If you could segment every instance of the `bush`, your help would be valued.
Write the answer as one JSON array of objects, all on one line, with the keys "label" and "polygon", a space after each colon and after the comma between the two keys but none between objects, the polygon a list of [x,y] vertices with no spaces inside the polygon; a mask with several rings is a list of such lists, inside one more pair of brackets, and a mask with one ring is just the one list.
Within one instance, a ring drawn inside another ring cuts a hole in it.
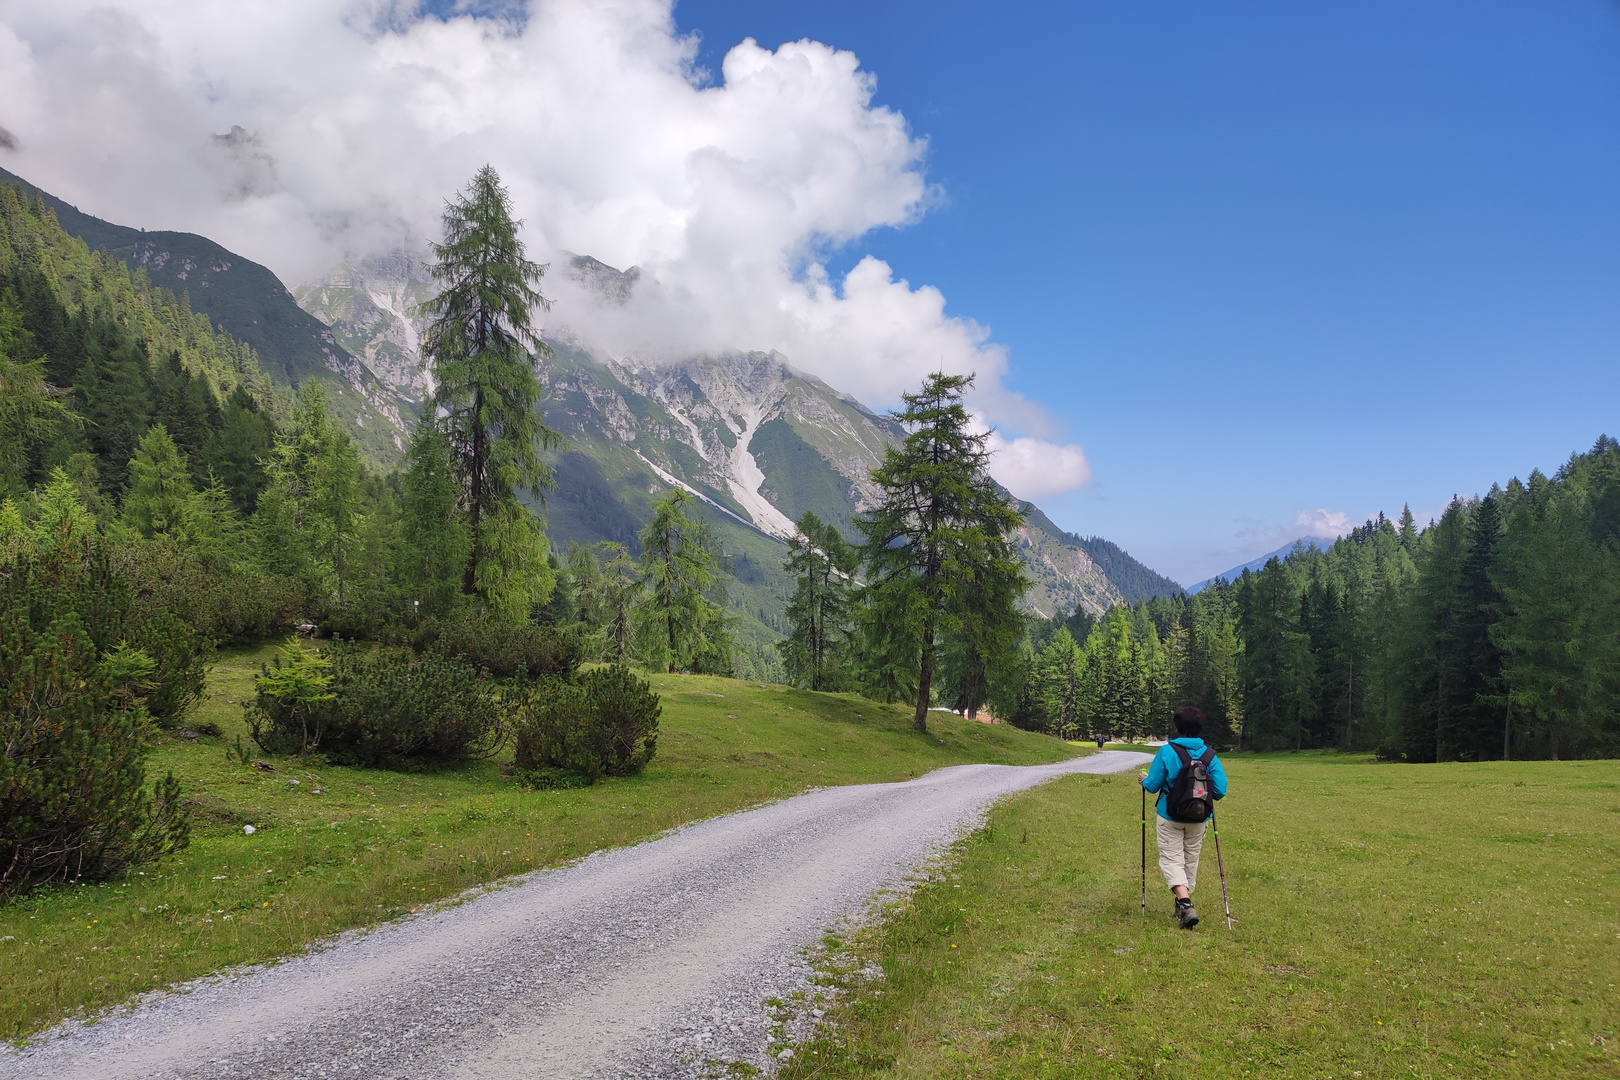
[{"label": "bush", "polygon": [[624,666],[614,665],[591,671],[576,683],[560,679],[545,680],[531,691],[516,733],[515,766],[525,781],[536,786],[567,786],[556,782],[557,771],[578,776],[589,784],[605,776],[631,775],[640,772],[655,753],[658,718],[662,708],[648,681],[639,679]]},{"label": "bush", "polygon": [[41,628],[33,621],[41,606],[34,602],[62,582],[53,571],[25,561],[11,567],[0,593],[0,895],[16,894],[52,880],[102,879],[185,848],[190,826],[172,773],[147,794],[143,762],[146,752],[144,695],[154,684],[155,663],[140,651],[120,646],[100,656],[77,611],[62,612]]},{"label": "bush", "polygon": [[500,677],[558,677],[572,679],[582,659],[584,647],[578,635],[551,627],[524,623],[514,624],[469,613],[425,622],[415,639],[419,648],[435,645],[441,646],[447,655],[460,658],[478,668]]},{"label": "bush", "polygon": [[207,642],[249,644],[286,634],[311,606],[304,584],[290,577],[239,569],[161,539],[124,545],[116,555],[115,568],[131,585],[136,606],[143,615],[164,611],[182,620]]},{"label": "bush", "polygon": [[146,696],[146,708],[151,717],[167,728],[176,724],[195,706],[204,693],[207,672],[208,642],[172,613],[158,612],[134,621],[125,641],[143,651],[154,663],[152,686]]},{"label": "bush", "polygon": [[407,648],[335,641],[321,655],[296,640],[285,648],[274,669],[266,667],[257,682],[257,699],[246,711],[253,739],[266,752],[288,754],[319,750],[338,763],[405,767],[492,756],[505,742],[503,703],[491,679],[464,661],[447,656],[438,645],[421,654]]}]

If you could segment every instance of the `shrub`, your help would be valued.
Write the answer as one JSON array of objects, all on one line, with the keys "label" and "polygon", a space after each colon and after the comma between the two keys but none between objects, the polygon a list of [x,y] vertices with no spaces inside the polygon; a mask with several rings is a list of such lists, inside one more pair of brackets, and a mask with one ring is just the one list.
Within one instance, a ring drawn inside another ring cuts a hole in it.
[{"label": "shrub", "polygon": [[116,556],[115,569],[131,584],[136,604],[142,613],[167,612],[182,620],[209,643],[255,643],[287,633],[311,605],[303,584],[293,578],[238,568],[161,539],[123,545]]},{"label": "shrub", "polygon": [[154,683],[155,663],[140,651],[121,646],[100,657],[77,612],[64,612],[39,630],[31,623],[28,589],[42,585],[26,565],[13,566],[0,596],[0,895],[15,894],[52,880],[102,879],[186,847],[190,828],[178,785],[171,773],[148,794],[142,762],[146,752],[144,695]]},{"label": "shrub", "polygon": [[460,658],[478,668],[500,677],[532,677],[549,676],[572,679],[583,656],[584,647],[579,635],[551,627],[522,623],[511,623],[468,613],[425,622],[416,639],[419,647],[435,644],[441,646],[447,655]]},{"label": "shrub", "polygon": [[164,726],[172,726],[193,709],[204,693],[207,670],[208,641],[172,613],[161,611],[133,621],[125,641],[139,648],[152,659],[154,667],[152,685],[145,699],[148,714]]},{"label": "shrub", "polygon": [[639,679],[626,667],[614,665],[592,670],[576,683],[560,679],[546,679],[531,690],[518,726],[515,747],[515,766],[526,782],[539,786],[567,786],[557,782],[557,771],[578,776],[588,783],[604,777],[638,774],[656,752],[657,721],[662,709],[647,680]]},{"label": "shrub", "polygon": [[606,774],[612,776],[638,774],[654,755],[661,705],[648,680],[637,678],[629,668],[621,665],[609,665],[589,671],[581,680],[593,705],[602,735]]},{"label": "shrub", "polygon": [[339,763],[401,767],[487,757],[498,751],[504,742],[503,702],[489,678],[464,661],[448,656],[438,645],[421,654],[407,648],[335,641],[318,657],[302,643],[289,644],[276,670],[266,667],[257,682],[257,699],[247,710],[252,738],[268,753],[299,753],[318,749]]}]

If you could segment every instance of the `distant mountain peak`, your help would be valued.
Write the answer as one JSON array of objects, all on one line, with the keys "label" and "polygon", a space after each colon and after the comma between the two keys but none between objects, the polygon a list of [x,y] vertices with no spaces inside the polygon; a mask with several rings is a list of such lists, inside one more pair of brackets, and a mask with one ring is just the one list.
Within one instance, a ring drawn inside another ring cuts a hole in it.
[{"label": "distant mountain peak", "polygon": [[641,278],[641,270],[636,265],[621,271],[591,256],[562,252],[563,257],[567,260],[566,274],[571,279],[583,285],[605,303],[621,307],[628,302],[635,286]]},{"label": "distant mountain peak", "polygon": [[1206,588],[1218,580],[1230,582],[1241,576],[1244,571],[1258,572],[1273,558],[1285,558],[1301,545],[1325,551],[1331,547],[1336,538],[1326,538],[1311,536],[1297,538],[1248,562],[1239,565],[1195,584],[1188,589],[1189,594],[1195,594]]}]

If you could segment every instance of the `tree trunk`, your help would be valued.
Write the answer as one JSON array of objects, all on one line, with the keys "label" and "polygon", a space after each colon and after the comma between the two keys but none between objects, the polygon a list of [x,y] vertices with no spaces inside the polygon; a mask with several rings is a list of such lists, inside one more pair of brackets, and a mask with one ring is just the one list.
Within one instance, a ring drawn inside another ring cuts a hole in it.
[{"label": "tree trunk", "polygon": [[485,433],[482,423],[478,418],[482,413],[482,389],[474,393],[473,405],[472,450],[472,463],[469,488],[469,517],[472,543],[467,566],[464,571],[462,589],[464,595],[474,595],[476,591],[476,573],[481,550],[481,516],[485,459]]},{"label": "tree trunk", "polygon": [[935,627],[933,613],[930,612],[925,628],[922,645],[918,695],[914,723],[914,729],[919,732],[927,732],[926,723],[933,671]]},{"label": "tree trunk", "polygon": [[1504,722],[1503,755],[1504,762],[1510,760],[1511,694],[1511,686],[1508,686],[1506,712]]}]

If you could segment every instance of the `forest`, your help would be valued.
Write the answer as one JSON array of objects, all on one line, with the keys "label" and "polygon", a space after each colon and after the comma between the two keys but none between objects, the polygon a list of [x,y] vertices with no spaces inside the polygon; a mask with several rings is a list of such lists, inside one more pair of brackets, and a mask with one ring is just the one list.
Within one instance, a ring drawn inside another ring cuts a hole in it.
[{"label": "forest", "polygon": [[1181,703],[1201,706],[1219,745],[1256,750],[1334,748],[1412,762],[1538,758],[1614,757],[1620,746],[1620,444],[1605,435],[1549,477],[1538,471],[1493,487],[1482,498],[1454,499],[1437,520],[1420,529],[1408,508],[1396,522],[1380,514],[1321,551],[1304,545],[1231,582],[1216,581],[1198,594],[1149,599],[1094,620],[1084,613],[1033,624],[1016,662],[992,686],[991,707],[1014,723],[1071,737],[1163,737],[1167,712]]},{"label": "forest", "polygon": [[871,475],[882,499],[856,516],[857,543],[807,513],[783,558],[794,585],[778,660],[740,649],[728,600],[727,557],[692,497],[677,488],[660,497],[633,550],[615,542],[551,551],[542,514],[554,477],[541,452],[561,442],[544,424],[534,360],[548,349],[531,325],[545,269],[526,260],[500,179],[486,168],[447,208],[424,344],[436,390],[397,467],[384,476],[367,466],[318,383],[273,387],[254,354],[141,273],[65,234],[45,204],[0,183],[0,722],[0,894],[58,879],[106,876],[185,845],[187,804],[172,779],[148,783],[141,764],[151,729],[184,730],[217,647],[287,639],[244,709],[259,749],[370,767],[413,768],[512,751],[523,782],[562,787],[638,770],[656,751],[657,696],[632,670],[785,678],[803,687],[915,703],[917,730],[940,705],[1073,740],[1158,738],[1176,705],[1199,704],[1217,745],[1256,750],[1335,748],[1406,761],[1613,756],[1620,741],[1620,445],[1607,437],[1557,470],[1452,502],[1435,522],[1371,520],[1323,552],[1302,547],[1233,583],[1040,621],[1020,605],[1029,584],[1014,541],[1028,511],[988,477],[989,450],[962,403],[973,376],[932,375],[895,416],[907,433]]}]

